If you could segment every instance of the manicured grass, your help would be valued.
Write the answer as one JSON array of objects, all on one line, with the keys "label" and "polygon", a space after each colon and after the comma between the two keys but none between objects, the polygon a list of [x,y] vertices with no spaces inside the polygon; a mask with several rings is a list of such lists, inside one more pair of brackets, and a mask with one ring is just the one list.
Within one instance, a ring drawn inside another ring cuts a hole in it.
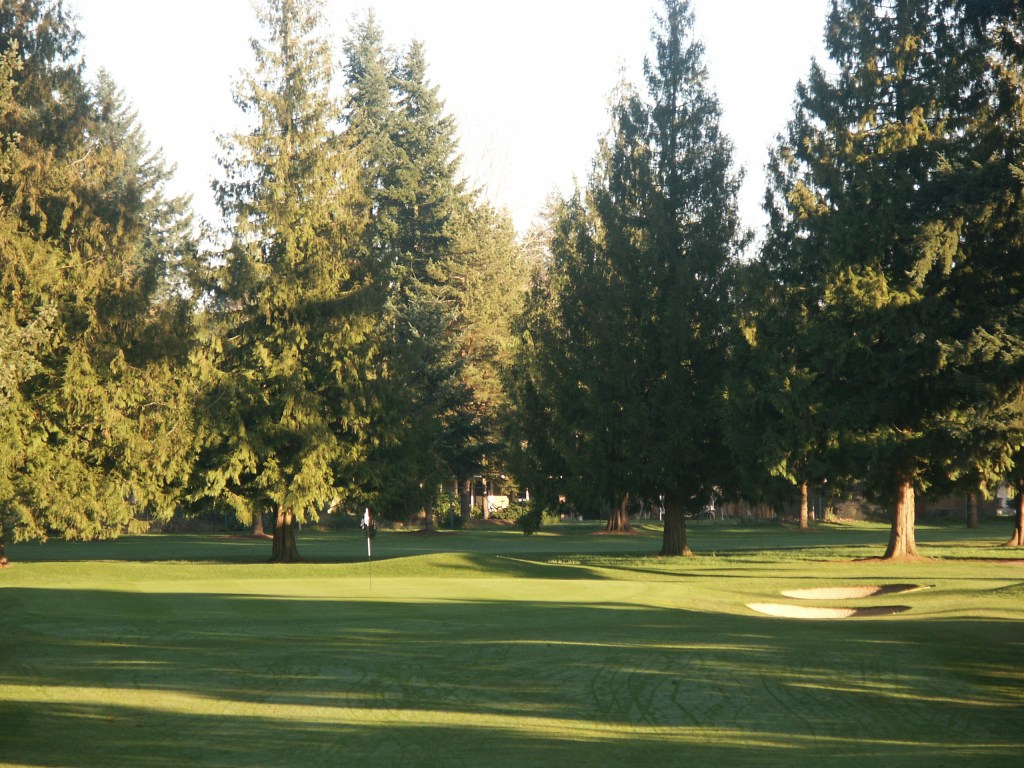
[{"label": "manicured grass", "polygon": [[[370,566],[359,533],[304,533],[299,548],[312,562],[288,567],[265,564],[270,544],[225,536],[149,536],[92,544],[46,543],[10,547],[13,566],[0,572],[0,766],[383,766],[716,765],[915,766],[1010,766],[1021,759],[1024,704],[1024,571],[1018,552],[996,546],[1010,535],[1000,523],[973,532],[956,526],[920,526],[917,539],[928,560],[901,564],[864,560],[883,552],[888,529],[874,525],[833,525],[802,533],[783,527],[701,523],[690,528],[694,559],[656,559],[660,534],[654,525],[629,538],[595,535],[586,527],[555,529],[530,537],[502,529],[433,534],[381,531]],[[750,611],[750,602],[790,602],[783,589],[896,583],[928,585],[925,591],[846,601],[853,606],[900,604],[911,610],[891,617],[831,621],[770,618]]]}]

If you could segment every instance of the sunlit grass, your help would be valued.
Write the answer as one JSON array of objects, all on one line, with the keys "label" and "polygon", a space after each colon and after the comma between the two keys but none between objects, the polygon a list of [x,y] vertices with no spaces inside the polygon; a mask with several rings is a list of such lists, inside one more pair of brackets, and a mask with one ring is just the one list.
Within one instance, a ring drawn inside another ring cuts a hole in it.
[{"label": "sunlit grass", "polygon": [[[696,558],[658,558],[659,531],[652,525],[629,537],[594,536],[592,527],[556,528],[529,538],[508,530],[422,534],[384,531],[375,539],[372,564],[358,533],[304,533],[299,548],[312,562],[294,566],[267,565],[268,543],[223,536],[138,537],[109,543],[24,545],[11,548],[13,566],[0,572],[0,764],[34,766],[450,765],[503,766],[680,764],[861,766],[1012,765],[1019,756],[1024,664],[1024,570],[997,530],[968,531],[955,526],[920,527],[922,562],[879,563],[888,530],[873,524],[820,526],[805,534],[784,526],[739,526],[718,521],[690,527]],[[842,601],[858,607],[894,600],[911,608],[898,616],[836,621],[798,621],[756,615],[747,603],[786,600],[781,591],[797,588],[901,583],[927,585],[926,591]]]}]

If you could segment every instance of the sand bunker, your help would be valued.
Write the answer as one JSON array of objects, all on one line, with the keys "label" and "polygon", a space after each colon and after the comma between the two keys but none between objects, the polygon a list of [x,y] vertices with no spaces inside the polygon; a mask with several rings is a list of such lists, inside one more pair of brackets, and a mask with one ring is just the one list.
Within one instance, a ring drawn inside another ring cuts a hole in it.
[{"label": "sand bunker", "polygon": [[[889,605],[885,606],[851,607],[820,607],[771,603],[752,603],[746,606],[757,612],[776,617],[806,619],[840,619],[892,615],[910,610],[910,606]],[[907,593],[930,588],[926,585],[904,584],[893,584],[889,585],[869,585],[846,587],[812,588],[783,591],[782,596],[804,600],[842,600],[867,598],[882,595]]]},{"label": "sand bunker", "polygon": [[757,612],[776,617],[806,619],[840,619],[891,615],[900,613],[910,610],[910,606],[877,606],[854,608],[844,608],[818,607],[769,603],[752,603],[746,606]]},{"label": "sand bunker", "polygon": [[780,594],[786,597],[810,600],[831,600],[858,599],[883,595],[907,593],[930,588],[926,585],[904,584],[894,584],[890,585],[874,585],[801,589],[784,591]]}]

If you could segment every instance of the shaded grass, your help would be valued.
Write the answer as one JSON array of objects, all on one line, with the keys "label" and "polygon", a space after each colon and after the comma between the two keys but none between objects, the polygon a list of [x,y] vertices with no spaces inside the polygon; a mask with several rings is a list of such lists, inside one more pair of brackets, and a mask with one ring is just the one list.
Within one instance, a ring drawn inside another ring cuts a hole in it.
[{"label": "shaded grass", "polygon": [[[491,556],[511,552],[527,557],[549,558],[558,554],[619,557],[632,555],[649,558],[661,548],[661,524],[643,523],[636,525],[637,536],[600,535],[600,523],[551,526],[528,538],[510,528],[466,531],[440,531],[426,537],[417,531],[381,531],[373,544],[374,562],[438,552],[464,553]],[[738,525],[731,521],[689,522],[689,546],[700,556],[742,555],[754,562],[771,562],[780,558],[810,560],[878,557],[885,549],[889,531],[888,525],[873,523],[818,523],[805,532],[784,524]],[[23,562],[129,561],[152,562],[266,563],[270,554],[270,541],[236,534],[190,535],[160,534],[86,543],[55,540],[8,547],[13,560]],[[952,558],[1024,559],[1021,549],[1001,546],[1012,534],[1012,522],[996,521],[983,528],[970,530],[958,524],[917,525],[917,540],[924,556]],[[299,534],[300,552],[312,564],[366,562],[365,539],[360,531],[330,532],[307,530]]]},{"label": "shaded grass", "polygon": [[[712,524],[692,530],[691,541],[706,553],[686,560],[650,557],[660,538],[656,528],[628,538],[593,536],[579,530],[528,537],[504,531],[461,532],[427,537],[382,531],[374,545],[380,559],[368,567],[362,539],[353,534],[304,534],[300,550],[318,562],[294,566],[266,565],[267,543],[217,537],[145,537],[89,545],[56,543],[11,548],[16,566],[0,572],[0,764],[32,766],[313,765],[502,766],[680,764],[699,759],[724,765],[911,766],[1012,766],[1020,756],[1024,661],[1024,569],[995,546],[1001,538],[950,527],[922,528],[918,535],[930,561],[892,564],[858,560],[884,547],[886,529],[876,526],[826,527],[804,535],[778,527],[741,528]],[[913,610],[900,616],[852,621],[795,621],[757,616],[745,603],[779,597],[782,589],[870,583],[926,583],[934,588],[900,597]]]}]

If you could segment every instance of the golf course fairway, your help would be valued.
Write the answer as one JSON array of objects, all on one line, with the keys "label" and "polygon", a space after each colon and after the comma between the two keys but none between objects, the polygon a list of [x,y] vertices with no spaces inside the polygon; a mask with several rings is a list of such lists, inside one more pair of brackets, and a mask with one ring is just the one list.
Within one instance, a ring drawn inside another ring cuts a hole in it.
[{"label": "golf course fairway", "polygon": [[[269,543],[227,535],[134,537],[113,542],[24,544],[9,548],[12,565],[0,572],[0,766],[651,766],[707,763],[723,766],[1018,766],[1024,746],[1024,567],[1014,551],[997,546],[1003,530],[921,526],[918,539],[924,558],[913,562],[878,562],[888,529],[868,524],[820,526],[806,535],[782,526],[737,526],[723,523],[691,526],[692,558],[656,558],[660,533],[655,525],[629,537],[600,536],[585,528],[550,529],[529,538],[505,529],[434,533],[382,531],[370,563],[359,532],[303,533],[298,542],[307,564],[269,565]],[[843,620],[783,618],[756,612],[750,603],[862,609],[899,605],[902,612],[876,616],[867,610]],[[836,599],[789,598],[784,591],[843,588]]]}]

